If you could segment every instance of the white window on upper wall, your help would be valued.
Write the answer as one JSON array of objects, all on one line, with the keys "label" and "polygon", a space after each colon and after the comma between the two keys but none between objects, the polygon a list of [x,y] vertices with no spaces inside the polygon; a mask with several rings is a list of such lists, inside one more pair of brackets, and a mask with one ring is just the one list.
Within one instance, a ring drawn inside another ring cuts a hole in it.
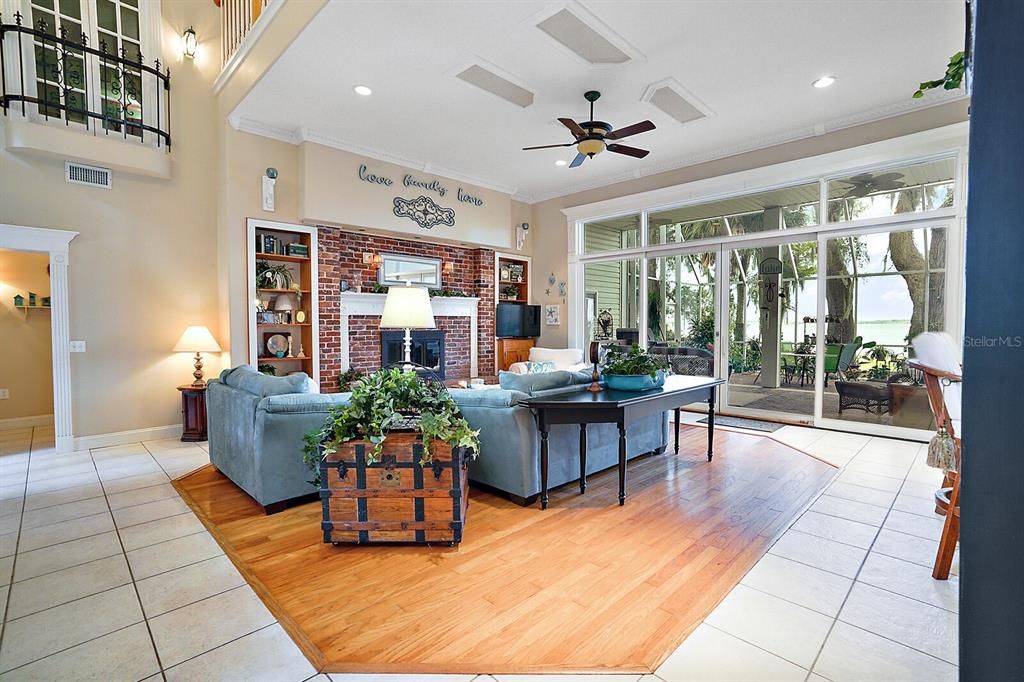
[{"label": "white window on upper wall", "polygon": [[[168,81],[164,65],[159,66],[160,0],[0,0],[5,28],[3,40],[5,75],[4,85],[10,113],[23,113],[33,121],[59,124],[100,135],[161,146],[169,142],[168,107]],[[14,14],[20,14],[20,27],[11,26],[19,23]]]}]

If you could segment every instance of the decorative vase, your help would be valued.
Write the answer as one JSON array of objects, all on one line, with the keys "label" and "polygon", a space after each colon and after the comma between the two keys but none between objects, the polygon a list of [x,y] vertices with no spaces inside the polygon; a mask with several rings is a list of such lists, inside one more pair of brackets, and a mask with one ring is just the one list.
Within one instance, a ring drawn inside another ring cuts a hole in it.
[{"label": "decorative vase", "polygon": [[663,386],[665,382],[665,371],[659,370],[653,379],[649,374],[639,375],[630,375],[608,374],[603,375],[608,388],[613,390],[630,391],[643,391]]}]

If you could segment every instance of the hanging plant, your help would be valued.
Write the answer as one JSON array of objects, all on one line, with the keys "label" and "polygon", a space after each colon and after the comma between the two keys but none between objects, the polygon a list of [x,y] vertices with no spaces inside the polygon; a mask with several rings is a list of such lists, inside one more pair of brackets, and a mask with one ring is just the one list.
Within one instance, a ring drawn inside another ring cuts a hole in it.
[{"label": "hanging plant", "polygon": [[946,90],[955,90],[960,88],[962,83],[966,67],[966,58],[964,50],[954,54],[950,59],[944,76],[940,79],[920,83],[919,88],[911,97],[917,99],[923,97],[926,90],[934,89],[941,87]]}]

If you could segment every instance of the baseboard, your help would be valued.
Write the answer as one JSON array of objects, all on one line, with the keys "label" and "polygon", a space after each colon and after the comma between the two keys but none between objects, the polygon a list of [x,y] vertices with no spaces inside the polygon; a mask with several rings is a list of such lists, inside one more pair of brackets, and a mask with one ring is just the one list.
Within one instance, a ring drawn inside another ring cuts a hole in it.
[{"label": "baseboard", "polygon": [[134,443],[146,440],[152,440],[172,438],[180,438],[183,427],[179,424],[138,429],[80,437],[74,438],[74,450],[85,450]]},{"label": "baseboard", "polygon": [[41,426],[54,426],[54,414],[48,414],[46,415],[40,415],[0,419],[0,430],[5,430]]}]

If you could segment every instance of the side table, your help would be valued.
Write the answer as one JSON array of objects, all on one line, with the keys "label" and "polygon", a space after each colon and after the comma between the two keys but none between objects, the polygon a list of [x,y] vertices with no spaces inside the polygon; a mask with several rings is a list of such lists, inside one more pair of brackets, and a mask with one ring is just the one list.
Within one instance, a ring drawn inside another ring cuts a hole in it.
[{"label": "side table", "polygon": [[181,392],[182,400],[182,421],[183,429],[181,440],[185,442],[207,441],[207,423],[206,394],[207,388],[205,384],[198,386],[190,384],[178,386],[177,389]]}]

